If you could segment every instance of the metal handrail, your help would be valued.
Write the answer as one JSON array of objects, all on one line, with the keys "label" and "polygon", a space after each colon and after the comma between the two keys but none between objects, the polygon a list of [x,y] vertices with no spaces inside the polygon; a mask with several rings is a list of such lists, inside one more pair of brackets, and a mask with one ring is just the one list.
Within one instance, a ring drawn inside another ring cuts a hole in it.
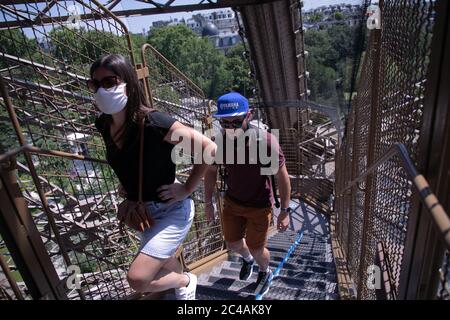
[{"label": "metal handrail", "polygon": [[141,48],[141,52],[142,64],[144,68],[147,67],[146,52],[147,48],[148,49],[156,56],[160,59],[170,68],[172,72],[176,73],[177,76],[181,78],[189,84],[193,90],[195,90],[200,96],[205,97],[203,90],[199,87],[188,77],[182,72],[165,57],[157,50],[151,45],[149,43],[145,43]]},{"label": "metal handrail", "polygon": [[107,160],[98,159],[85,156],[73,153],[61,152],[63,151],[48,150],[42,149],[28,144],[3,153],[5,154],[0,154],[0,163],[7,161],[11,158],[21,153],[27,153],[25,152],[31,153],[50,156],[67,158],[69,159],[87,161],[108,164]]},{"label": "metal handrail", "polygon": [[378,167],[395,156],[399,156],[403,168],[417,190],[419,195],[419,198],[431,214],[434,222],[440,231],[447,249],[450,250],[450,219],[446,212],[432,191],[425,177],[418,172],[404,144],[398,143],[390,147],[386,153],[367,168],[365,172],[353,180],[339,192],[338,197],[343,196],[345,192],[360,182],[366,177],[371,174],[373,174]]}]

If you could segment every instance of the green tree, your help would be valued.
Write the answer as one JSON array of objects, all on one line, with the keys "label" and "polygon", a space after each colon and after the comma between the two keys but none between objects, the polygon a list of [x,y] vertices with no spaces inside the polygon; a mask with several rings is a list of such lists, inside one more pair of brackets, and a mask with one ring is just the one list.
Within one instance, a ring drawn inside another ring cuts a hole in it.
[{"label": "green tree", "polygon": [[[0,30],[0,52],[29,60],[34,56],[37,50],[37,45],[35,41],[26,37],[26,35],[19,29],[6,29],[4,30]],[[6,106],[3,102],[0,106],[0,143],[4,148],[4,150],[9,150],[18,146],[17,136],[9,119],[9,116],[6,109]],[[31,68],[23,67],[11,69],[3,74],[4,76],[30,80],[35,76],[35,71]],[[2,57],[0,60],[0,70],[17,64],[16,62],[8,60]]]},{"label": "green tree", "polygon": [[331,42],[332,47],[337,51],[339,56],[338,58],[339,60],[347,58],[354,56],[354,41],[356,29],[345,24],[338,24],[331,27],[326,30],[328,35]]},{"label": "green tree", "polygon": [[339,58],[339,53],[333,48],[332,43],[330,37],[326,31],[318,30],[309,30],[305,34],[305,45],[310,53],[310,55],[316,59],[318,63],[322,64],[328,67],[334,68],[336,63]]},{"label": "green tree", "polygon": [[311,14],[309,17],[309,21],[312,22],[318,22],[323,21],[324,17],[325,16],[321,13],[317,13],[315,14]]},{"label": "green tree", "polygon": [[310,79],[308,82],[308,87],[311,92],[310,98],[314,101],[318,102],[332,105],[336,100],[334,100],[336,91],[336,72],[333,68],[326,66],[322,65],[316,58],[308,59],[308,70],[310,73]]},{"label": "green tree", "polygon": [[[32,40],[28,38],[18,29],[7,29],[3,30],[0,30],[0,52],[24,58],[30,57],[36,50],[36,43]],[[2,60],[1,64],[2,63],[4,65]]]},{"label": "green tree", "polygon": [[179,69],[194,81],[205,93],[209,98],[214,99],[224,92],[231,89],[233,80],[231,71],[227,69],[225,55],[215,49],[213,45],[208,39],[198,37],[194,32],[184,25],[166,27],[153,29],[148,38],[148,42]]},{"label": "green tree", "polygon": [[133,48],[133,53],[137,61],[140,61],[141,53],[141,46],[147,42],[147,37],[141,34],[130,34],[130,36]]},{"label": "green tree", "polygon": [[310,54],[306,62],[310,77],[308,82],[308,86],[311,91],[311,99],[324,104],[333,105],[337,104],[336,85],[336,80],[341,81],[344,93],[350,91],[350,85],[355,54],[354,49],[354,35],[355,29],[343,24],[338,24],[322,30],[308,30],[305,35],[305,45]]},{"label": "green tree", "polygon": [[243,55],[244,50],[244,46],[240,43],[234,47],[229,50],[226,55],[226,68],[231,72],[232,78],[232,90],[239,91],[243,96],[250,97],[253,86],[253,82],[249,75],[250,70],[249,66],[248,61]]},{"label": "green tree", "polygon": [[186,51],[186,46],[189,41],[193,39],[197,38],[197,35],[190,29],[183,25],[176,25],[178,26],[173,26],[157,28],[152,29],[148,37],[148,42],[153,46],[161,53],[170,61],[177,66],[184,66],[187,62],[184,57],[182,58],[179,54]]},{"label": "green tree", "polygon": [[49,33],[53,47],[53,52],[55,57],[69,65],[84,65],[89,64],[103,54],[110,52],[119,53],[128,56],[128,47],[125,38],[116,35],[110,32],[107,32],[95,30],[86,30],[85,28],[75,29],[70,29],[62,27],[52,29]]},{"label": "green tree", "polygon": [[344,17],[343,13],[339,12],[336,12],[334,15],[334,19],[340,21],[344,19]]}]

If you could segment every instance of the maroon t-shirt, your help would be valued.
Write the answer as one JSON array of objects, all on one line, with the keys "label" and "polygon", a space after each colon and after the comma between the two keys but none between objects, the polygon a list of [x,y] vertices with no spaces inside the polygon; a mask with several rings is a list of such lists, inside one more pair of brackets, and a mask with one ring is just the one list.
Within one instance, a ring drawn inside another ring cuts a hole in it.
[{"label": "maroon t-shirt", "polygon": [[[248,207],[256,207],[260,208],[273,206],[274,198],[270,175],[261,174],[261,168],[269,167],[271,163],[267,163],[267,159],[260,159],[257,155],[257,159],[250,160],[249,149],[251,143],[255,143],[260,147],[266,147],[268,158],[275,152],[274,157],[278,155],[278,168],[281,168],[285,163],[285,158],[276,138],[276,137],[267,131],[259,130],[258,139],[265,139],[266,143],[261,144],[255,140],[247,139],[244,150],[240,150],[235,141],[234,146],[234,164],[230,164],[225,161],[226,157],[227,147],[233,144],[226,144],[226,134],[223,139],[224,143],[218,143],[218,149],[217,154],[216,163],[223,164],[226,170],[226,180],[227,188],[226,195],[232,200],[241,205]],[[237,151],[245,153],[244,164],[237,163]],[[259,155],[259,151],[255,154]],[[220,148],[223,148],[221,153]]]}]

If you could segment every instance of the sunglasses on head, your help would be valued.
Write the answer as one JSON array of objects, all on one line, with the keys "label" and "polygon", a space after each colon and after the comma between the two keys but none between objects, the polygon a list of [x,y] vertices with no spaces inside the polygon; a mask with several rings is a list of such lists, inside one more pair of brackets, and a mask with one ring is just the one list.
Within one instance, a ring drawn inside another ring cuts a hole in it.
[{"label": "sunglasses on head", "polygon": [[228,120],[224,119],[220,119],[219,121],[222,127],[225,128],[230,128],[234,129],[241,128],[244,121],[243,117],[242,119]]},{"label": "sunglasses on head", "polygon": [[117,76],[107,76],[100,80],[93,79],[89,79],[87,82],[87,86],[90,92],[95,93],[97,92],[100,87],[101,87],[105,89],[109,89],[114,87],[121,83],[120,78]]}]

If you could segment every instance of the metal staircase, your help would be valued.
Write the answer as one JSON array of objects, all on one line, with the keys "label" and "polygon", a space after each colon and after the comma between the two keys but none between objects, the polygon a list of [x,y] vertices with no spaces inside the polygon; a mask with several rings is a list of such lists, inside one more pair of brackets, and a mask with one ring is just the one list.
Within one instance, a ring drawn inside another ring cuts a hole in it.
[{"label": "metal staircase", "polygon": [[[333,258],[330,237],[328,231],[327,217],[300,202],[292,218],[293,229],[282,232],[274,232],[269,238],[267,247],[271,255],[270,266],[274,271],[284,258],[297,235],[297,231],[301,224],[305,231],[300,242],[285,263],[278,276],[274,278],[269,291],[262,299],[267,300],[332,300],[339,299],[335,264]],[[239,274],[241,266],[240,257],[231,254],[228,259],[208,272],[200,275],[197,291],[197,299],[204,300],[234,300],[239,299],[254,300],[258,267],[254,267],[252,278],[247,281],[239,281]]]}]

